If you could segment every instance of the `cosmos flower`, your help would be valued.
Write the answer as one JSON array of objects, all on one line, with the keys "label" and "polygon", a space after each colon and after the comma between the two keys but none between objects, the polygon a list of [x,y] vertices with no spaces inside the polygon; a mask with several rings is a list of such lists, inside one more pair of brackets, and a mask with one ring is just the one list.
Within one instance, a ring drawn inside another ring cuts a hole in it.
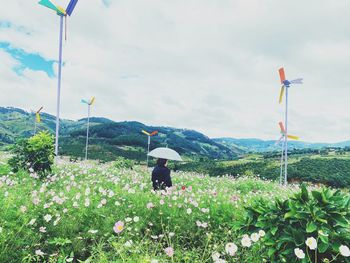
[{"label": "cosmos flower", "polygon": [[306,245],[310,248],[308,249],[315,250],[317,247],[317,242],[315,238],[314,237],[311,237],[307,238],[307,239],[305,243],[306,243]]},{"label": "cosmos flower", "polygon": [[116,222],[113,228],[114,232],[118,234],[122,232],[124,229],[124,223],[121,221],[117,221],[119,222]]},{"label": "cosmos flower", "polygon": [[236,253],[238,249],[238,247],[233,243],[227,243],[225,247],[225,249],[226,253],[230,255],[230,256],[234,256]]},{"label": "cosmos flower", "polygon": [[172,257],[174,255],[174,251],[172,247],[168,247],[164,249],[164,253],[165,252],[167,256]]},{"label": "cosmos flower", "polygon": [[305,254],[302,249],[296,248],[295,247],[294,252],[297,257],[297,258],[302,259],[306,258],[305,257]]}]

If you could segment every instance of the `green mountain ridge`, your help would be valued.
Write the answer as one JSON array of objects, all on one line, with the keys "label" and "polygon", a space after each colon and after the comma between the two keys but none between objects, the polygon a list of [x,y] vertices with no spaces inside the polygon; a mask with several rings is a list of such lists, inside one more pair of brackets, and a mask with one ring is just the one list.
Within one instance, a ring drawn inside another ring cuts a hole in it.
[{"label": "green mountain ridge", "polygon": [[[147,146],[147,137],[141,133],[141,130],[151,131],[156,130],[159,132],[157,136],[152,137],[151,149],[158,147],[169,147],[174,149],[187,158],[193,160],[212,159],[228,160],[238,158],[236,157],[244,152],[236,147],[228,147],[214,141],[203,134],[193,130],[175,128],[158,126],[149,126],[139,122],[133,121],[116,122],[102,117],[92,117],[90,120],[90,129],[89,152],[90,158],[106,160],[113,160],[118,156],[122,156],[133,159],[140,160],[144,160]],[[34,127],[35,115],[21,109],[0,107],[0,145],[4,146],[15,142],[18,138],[31,136],[34,132]],[[59,152],[64,155],[69,155],[83,158],[85,149],[86,127],[86,118],[75,121],[62,119],[60,121],[60,147]],[[54,134],[55,126],[55,117],[46,113],[41,113],[42,122],[37,125],[37,130],[47,130]]]}]

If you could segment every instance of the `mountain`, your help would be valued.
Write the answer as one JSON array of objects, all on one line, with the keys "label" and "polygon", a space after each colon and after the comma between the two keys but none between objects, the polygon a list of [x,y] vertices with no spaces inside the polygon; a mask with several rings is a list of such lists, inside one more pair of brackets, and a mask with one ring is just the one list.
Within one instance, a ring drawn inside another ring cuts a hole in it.
[{"label": "mountain", "polygon": [[[277,151],[281,149],[281,145],[276,145],[276,141],[272,140],[264,140],[252,138],[245,139],[225,138],[215,138],[214,141],[218,143],[222,144],[228,147],[238,148],[246,152],[257,152],[261,153],[266,152]],[[350,145],[350,141],[346,141],[337,143],[311,143],[299,141],[288,141],[289,149],[298,149],[296,150],[305,149],[314,149],[318,150],[323,148],[330,147],[328,148],[349,147]]]},{"label": "mountain", "polygon": [[[193,130],[175,128],[158,126],[148,126],[142,123],[134,121],[116,122],[105,118],[95,117],[91,117],[90,123],[89,157],[94,159],[113,160],[118,156],[122,156],[133,159],[140,160],[144,160],[147,147],[147,138],[140,130],[145,130],[149,131],[158,130],[157,136],[152,137],[151,144],[151,149],[158,147],[168,147],[177,151],[185,157],[192,160],[209,159],[213,159],[228,160],[237,158],[243,151],[233,146],[228,147],[213,140],[203,134]],[[33,136],[34,131],[34,126],[35,114],[27,112],[21,109],[0,107],[0,145],[7,145],[15,142],[17,138]],[[69,155],[83,158],[85,149],[86,129],[86,119],[81,119],[76,121],[60,119],[60,148],[59,152],[64,155]],[[55,128],[55,117],[49,114],[43,113],[41,115],[42,122],[37,125],[37,130],[47,130],[54,134]]]}]

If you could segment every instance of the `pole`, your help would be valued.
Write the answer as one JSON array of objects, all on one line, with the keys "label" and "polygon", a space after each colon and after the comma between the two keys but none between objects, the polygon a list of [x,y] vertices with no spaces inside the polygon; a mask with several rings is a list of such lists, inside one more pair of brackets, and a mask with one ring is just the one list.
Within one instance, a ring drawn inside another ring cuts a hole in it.
[{"label": "pole", "polygon": [[86,160],[87,160],[88,152],[88,148],[89,132],[89,126],[90,110],[90,106],[88,103],[88,112],[87,125],[87,129],[86,144],[85,159]]},{"label": "pole", "polygon": [[148,156],[150,149],[150,138],[152,137],[148,136],[148,145],[147,158],[147,168],[148,166],[149,160],[149,156]]},{"label": "pole", "polygon": [[288,184],[287,179],[288,173],[287,168],[288,170],[288,93],[289,87],[286,87],[286,101],[285,118],[285,160],[284,183],[285,187]]},{"label": "pole", "polygon": [[55,147],[55,153],[56,159],[58,156],[58,148],[59,128],[59,122],[60,116],[59,118],[60,112],[60,93],[61,85],[62,65],[62,47],[63,27],[63,16],[60,16],[60,25],[59,44],[59,56],[58,75],[58,82],[57,97],[56,116],[56,128]]},{"label": "pole", "polygon": [[283,180],[282,181],[283,173],[283,168],[284,152],[284,141],[282,141],[282,149],[281,153],[280,166],[280,173],[279,184],[282,185],[283,183],[282,184]]},{"label": "pole", "polygon": [[34,135],[36,135],[37,123],[35,119],[34,124]]}]

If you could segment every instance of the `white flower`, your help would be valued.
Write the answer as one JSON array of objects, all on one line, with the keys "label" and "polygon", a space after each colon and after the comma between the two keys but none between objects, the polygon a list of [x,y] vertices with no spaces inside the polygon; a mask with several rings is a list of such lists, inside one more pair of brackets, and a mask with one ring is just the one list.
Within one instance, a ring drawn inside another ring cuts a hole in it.
[{"label": "white flower", "polygon": [[73,258],[70,258],[66,259],[66,262],[71,262],[75,259]]},{"label": "white flower", "polygon": [[314,237],[310,237],[308,238],[307,238],[306,242],[305,242],[308,247],[312,250],[315,250],[317,247],[317,242],[315,238]]},{"label": "white flower", "polygon": [[259,230],[258,234],[259,234],[260,237],[264,237],[265,235],[265,231],[263,230]]},{"label": "white flower", "polygon": [[260,237],[258,233],[253,233],[253,235],[252,233],[250,237],[253,242],[257,242],[258,241]]},{"label": "white flower", "polygon": [[44,220],[47,222],[51,221],[52,217],[51,215],[47,214],[44,216]]},{"label": "white flower", "polygon": [[125,242],[124,246],[127,247],[131,247],[133,243],[132,239],[131,241],[130,239],[129,241]]},{"label": "white flower", "polygon": [[169,237],[172,237],[176,234],[174,232],[169,232]]},{"label": "white flower", "polygon": [[132,218],[128,217],[126,218],[125,219],[126,222],[131,222],[132,220]]},{"label": "white flower", "polygon": [[147,204],[147,209],[150,209],[154,207],[154,204],[150,202],[150,203]]},{"label": "white flower", "polygon": [[241,241],[242,246],[245,247],[250,247],[251,245],[251,241],[248,235],[244,235]]},{"label": "white flower", "polygon": [[46,253],[42,252],[39,248],[39,250],[37,250],[36,249],[35,254],[39,256],[42,256]]},{"label": "white flower", "polygon": [[294,252],[297,257],[297,258],[302,259],[306,258],[305,257],[305,254],[302,249],[296,248],[295,247]]},{"label": "white flower", "polygon": [[187,214],[191,214],[192,212],[191,208],[189,208],[186,210]]},{"label": "white flower", "polygon": [[233,243],[227,243],[225,247],[225,249],[226,253],[230,255],[230,256],[234,256],[238,249],[238,247]]},{"label": "white flower", "polygon": [[211,256],[214,262],[218,261],[220,257],[220,253],[219,253],[216,251],[212,253],[212,256]]},{"label": "white flower", "polygon": [[153,259],[149,262],[152,263],[157,263],[160,262],[156,259]]},{"label": "white flower", "polygon": [[139,222],[139,217],[137,216],[136,215],[133,219],[134,222]]},{"label": "white flower", "polygon": [[36,219],[31,219],[29,223],[27,224],[31,225],[35,225],[34,224],[36,221]]},{"label": "white flower", "polygon": [[342,245],[339,247],[339,251],[341,255],[345,257],[349,257],[350,255],[350,250],[348,246]]},{"label": "white flower", "polygon": [[45,233],[46,231],[46,227],[43,227],[43,226],[39,228],[39,230],[40,232]]},{"label": "white flower", "polygon": [[21,206],[20,209],[21,212],[24,213],[27,211],[27,207],[25,206]]},{"label": "white flower", "polygon": [[88,233],[95,234],[99,231],[97,230],[89,230]]}]

